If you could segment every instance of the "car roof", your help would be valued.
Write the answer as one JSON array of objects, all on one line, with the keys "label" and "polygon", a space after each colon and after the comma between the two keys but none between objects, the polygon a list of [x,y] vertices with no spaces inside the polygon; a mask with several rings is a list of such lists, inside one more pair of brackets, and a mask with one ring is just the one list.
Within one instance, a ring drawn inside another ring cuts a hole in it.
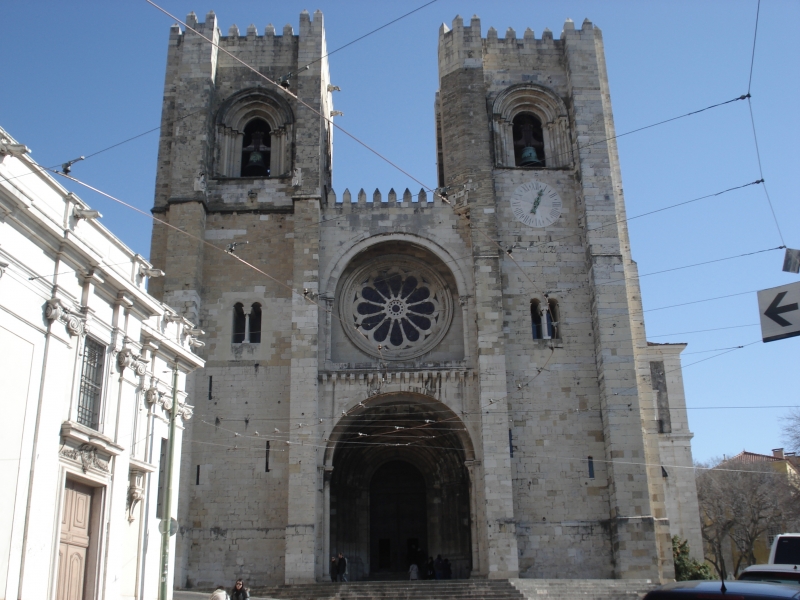
[{"label": "car roof", "polygon": [[645,596],[644,600],[663,600],[683,598],[697,598],[710,599],[717,598],[770,599],[789,598],[800,599],[800,591],[794,586],[765,582],[725,581],[726,593],[721,592],[721,581],[685,581],[666,584],[650,592]]},{"label": "car roof", "polygon": [[796,572],[800,571],[799,565],[785,564],[755,564],[757,565],[752,565],[744,569],[743,573],[756,571],[765,572]]}]

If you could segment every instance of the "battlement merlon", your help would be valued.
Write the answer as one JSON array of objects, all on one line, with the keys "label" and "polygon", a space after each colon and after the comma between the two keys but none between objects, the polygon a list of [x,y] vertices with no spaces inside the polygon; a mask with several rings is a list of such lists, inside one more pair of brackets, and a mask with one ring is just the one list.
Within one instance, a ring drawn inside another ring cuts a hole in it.
[{"label": "battlement merlon", "polygon": [[[250,24],[246,30],[245,35],[241,35],[239,27],[233,23],[228,29],[227,35],[221,35],[217,18],[213,11],[208,12],[204,21],[199,21],[197,15],[190,11],[185,20],[186,25],[200,34],[222,45],[232,44],[239,45],[248,41],[261,44],[272,42],[273,43],[293,42],[290,38],[300,38],[313,37],[324,40],[324,22],[321,10],[315,11],[313,21],[308,11],[304,10],[300,14],[300,22],[299,35],[295,35],[291,24],[284,25],[282,35],[275,35],[275,26],[270,23],[264,29],[263,35],[259,35],[257,28],[254,24]],[[188,38],[189,35],[197,35],[189,30],[184,32],[178,23],[171,25],[170,35],[171,39]]]},{"label": "battlement merlon", "polygon": [[527,28],[520,39],[513,28],[508,27],[504,38],[500,38],[495,27],[490,27],[485,38],[481,37],[481,24],[478,16],[474,15],[466,27],[462,16],[456,16],[450,28],[444,23],[440,26],[438,50],[440,78],[456,70],[464,68],[482,68],[484,55],[493,50],[505,50],[512,48],[525,52],[535,49],[562,44],[570,38],[570,34],[581,36],[585,32],[592,32],[595,28],[588,18],[584,20],[580,30],[576,30],[572,19],[566,19],[559,40],[555,40],[551,29],[545,28],[540,39],[536,38],[533,30]]},{"label": "battlement merlon", "polygon": [[334,190],[329,190],[323,206],[340,209],[346,212],[360,208],[377,210],[394,207],[413,209],[433,209],[438,208],[452,213],[452,206],[438,200],[434,192],[426,191],[423,187],[417,194],[413,194],[407,187],[400,197],[392,187],[385,198],[379,189],[375,189],[370,198],[362,187],[357,194],[353,194],[346,188],[340,200]]}]

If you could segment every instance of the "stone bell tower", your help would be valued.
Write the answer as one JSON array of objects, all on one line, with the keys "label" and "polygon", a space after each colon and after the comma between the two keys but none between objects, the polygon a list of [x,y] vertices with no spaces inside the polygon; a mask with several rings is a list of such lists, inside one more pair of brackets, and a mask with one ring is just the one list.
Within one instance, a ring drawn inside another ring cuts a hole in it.
[{"label": "stone bell tower", "polygon": [[[469,216],[474,271],[482,405],[502,396],[500,411],[508,418],[513,457],[496,465],[498,485],[487,513],[488,526],[492,536],[508,536],[509,544],[518,546],[520,576],[671,578],[670,520],[697,545],[699,532],[696,502],[684,516],[667,514],[667,494],[659,465],[659,445],[682,444],[690,456],[684,406],[675,406],[674,415],[683,415],[683,431],[657,429],[650,364],[665,364],[645,338],[640,294],[626,226],[623,196],[601,32],[587,19],[579,29],[568,19],[558,40],[547,28],[538,39],[529,28],[520,39],[510,27],[503,38],[491,27],[483,38],[477,16],[467,26],[458,16],[449,28],[442,24],[439,35],[439,90],[436,101],[440,184],[446,188],[457,210]],[[695,488],[688,468],[681,484]],[[508,251],[498,253],[497,240]]]},{"label": "stone bell tower", "polygon": [[[292,418],[311,419],[316,408],[317,307],[291,289],[316,290],[320,200],[330,187],[332,136],[328,119],[332,106],[322,13],[301,12],[299,33],[288,24],[278,34],[270,24],[261,32],[252,24],[242,33],[235,24],[222,34],[212,11],[200,23],[194,13],[188,14],[186,31],[176,24],[170,31],[153,215],[192,236],[155,224],[150,258],[167,276],[152,283],[150,290],[204,330],[206,369],[194,376],[194,395],[200,417],[186,436],[181,482],[185,500],[179,509],[186,532],[178,536],[176,586],[226,581],[237,566],[237,552],[259,558],[242,574],[257,581],[314,581],[317,501],[314,448],[260,443],[258,460],[238,461],[234,446],[204,445],[211,433],[244,426],[248,434],[266,427],[265,419],[276,419],[271,428],[280,429]],[[225,249],[268,274],[262,276],[225,253]],[[222,532],[235,530],[244,538],[237,544]],[[280,88],[264,80],[258,73],[283,84]],[[258,72],[234,60],[236,56]],[[223,561],[220,553],[234,556]]]}]

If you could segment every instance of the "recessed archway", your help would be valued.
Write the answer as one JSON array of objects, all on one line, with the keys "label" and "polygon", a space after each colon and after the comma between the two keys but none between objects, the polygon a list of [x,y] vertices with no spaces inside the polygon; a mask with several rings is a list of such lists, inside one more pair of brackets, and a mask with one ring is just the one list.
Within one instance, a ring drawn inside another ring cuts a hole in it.
[{"label": "recessed archway", "polygon": [[470,496],[471,484],[465,461],[474,457],[472,444],[463,422],[446,406],[430,397],[419,394],[400,393],[376,396],[340,420],[332,434],[325,463],[332,468],[330,484],[330,553],[342,552],[348,557],[351,580],[391,577],[406,573],[411,562],[440,554],[450,560],[453,578],[468,578],[472,569]]}]

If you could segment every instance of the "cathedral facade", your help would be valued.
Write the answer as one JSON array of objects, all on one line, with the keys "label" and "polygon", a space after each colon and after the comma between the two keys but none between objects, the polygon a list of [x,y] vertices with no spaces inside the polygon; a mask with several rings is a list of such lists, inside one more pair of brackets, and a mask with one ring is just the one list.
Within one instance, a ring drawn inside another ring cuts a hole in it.
[{"label": "cathedral facade", "polygon": [[204,367],[190,382],[196,418],[188,424],[183,446],[175,586],[207,587],[243,576],[253,585],[326,581],[332,554],[347,556],[351,580],[406,572],[410,563],[440,554],[451,561],[453,577],[605,578],[668,579],[673,576],[670,536],[679,535],[701,552],[700,527],[679,356],[685,345],[647,343],[635,262],[631,255],[601,33],[588,19],[579,28],[567,20],[561,35],[487,31],[484,38],[476,16],[467,24],[459,17],[439,30],[439,89],[435,100],[439,188],[415,190],[332,191],[333,90],[330,83],[322,13],[301,13],[299,31],[232,27],[222,36],[213,12],[201,23],[193,13],[170,33],[154,214],[173,227],[154,226],[151,261],[167,275],[150,283],[150,291],[205,330]]}]

